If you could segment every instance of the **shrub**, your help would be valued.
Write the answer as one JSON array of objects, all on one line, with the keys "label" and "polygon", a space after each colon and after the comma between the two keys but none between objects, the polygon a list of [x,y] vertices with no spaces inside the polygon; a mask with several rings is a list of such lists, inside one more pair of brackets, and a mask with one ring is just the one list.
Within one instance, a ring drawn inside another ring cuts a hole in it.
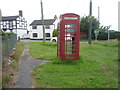
[{"label": "shrub", "polygon": [[0,31],[0,35],[4,36],[7,35],[15,35],[15,33],[3,32],[1,29]]},{"label": "shrub", "polygon": [[108,38],[108,34],[104,32],[100,32],[98,35],[98,40],[107,40]]},{"label": "shrub", "polygon": [[110,39],[117,39],[117,35],[118,36],[116,32],[114,33],[110,33]]},{"label": "shrub", "polygon": [[52,34],[53,37],[57,37],[58,33],[58,30],[56,28],[53,32],[53,36]]},{"label": "shrub", "polygon": [[[107,40],[108,38],[108,33],[102,32],[101,31],[98,35],[98,40]],[[110,39],[117,39],[117,33],[115,32],[111,33],[110,34]]]}]

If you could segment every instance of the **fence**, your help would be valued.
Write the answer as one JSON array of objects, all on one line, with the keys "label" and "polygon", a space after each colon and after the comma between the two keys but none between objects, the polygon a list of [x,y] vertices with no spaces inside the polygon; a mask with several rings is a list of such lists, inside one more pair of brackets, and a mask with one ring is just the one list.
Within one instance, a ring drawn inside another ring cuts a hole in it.
[{"label": "fence", "polygon": [[12,51],[13,48],[17,41],[17,36],[15,35],[7,35],[0,37],[0,38],[2,41],[2,59],[3,59],[9,55],[10,51]]}]

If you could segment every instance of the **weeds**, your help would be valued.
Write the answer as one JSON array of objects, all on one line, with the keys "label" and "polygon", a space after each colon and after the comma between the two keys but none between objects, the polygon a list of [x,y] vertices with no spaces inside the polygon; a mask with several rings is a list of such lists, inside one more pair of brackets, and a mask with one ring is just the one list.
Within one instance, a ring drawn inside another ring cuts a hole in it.
[{"label": "weeds", "polygon": [[[20,55],[22,54],[23,50],[23,48],[24,44],[20,42],[18,42],[15,47],[16,49],[16,50],[12,52],[10,56],[6,59],[5,64],[3,66],[3,71],[2,75],[3,73],[2,78],[2,84],[3,88],[10,88],[11,87],[13,83],[14,75],[16,73],[19,63],[18,65]],[[11,59],[10,63],[8,64],[9,61],[7,60]]]}]

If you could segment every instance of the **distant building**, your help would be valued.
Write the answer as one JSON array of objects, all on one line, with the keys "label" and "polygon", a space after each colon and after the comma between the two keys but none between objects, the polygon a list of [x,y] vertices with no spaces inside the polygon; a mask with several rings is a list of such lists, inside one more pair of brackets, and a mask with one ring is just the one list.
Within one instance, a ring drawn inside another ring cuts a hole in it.
[{"label": "distant building", "polygon": [[23,16],[23,14],[21,10],[19,11],[19,15],[15,16],[2,16],[2,21],[0,22],[0,26],[3,31],[6,32],[12,32],[17,34],[17,37],[23,38],[24,34],[27,34],[27,22]]},{"label": "distant building", "polygon": [[[30,39],[39,39],[43,40],[43,33],[42,20],[34,20],[30,25]],[[51,40],[52,36],[52,34],[55,28],[56,30],[57,26],[57,20],[55,19],[46,19],[44,20],[45,30],[45,37],[46,35],[45,39],[47,40]]]}]

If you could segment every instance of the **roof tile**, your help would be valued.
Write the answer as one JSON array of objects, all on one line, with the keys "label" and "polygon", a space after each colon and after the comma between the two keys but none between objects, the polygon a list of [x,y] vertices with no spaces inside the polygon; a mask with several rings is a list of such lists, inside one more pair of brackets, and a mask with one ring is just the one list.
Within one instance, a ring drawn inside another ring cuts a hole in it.
[{"label": "roof tile", "polygon": [[3,16],[2,19],[2,21],[11,21],[15,20],[20,16]]},{"label": "roof tile", "polygon": [[[55,20],[53,19],[45,19],[44,22],[45,25],[53,25],[53,24]],[[34,20],[30,25],[30,26],[35,25],[42,25],[42,20]]]}]

